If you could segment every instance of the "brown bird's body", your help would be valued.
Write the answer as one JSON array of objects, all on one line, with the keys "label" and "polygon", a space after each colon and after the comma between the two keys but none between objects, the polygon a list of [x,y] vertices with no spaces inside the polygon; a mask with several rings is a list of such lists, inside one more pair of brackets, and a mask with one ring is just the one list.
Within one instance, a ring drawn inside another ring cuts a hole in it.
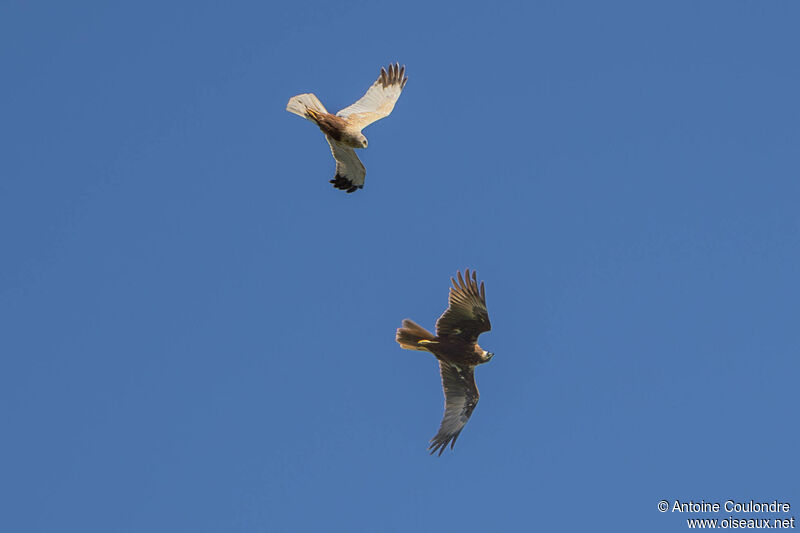
[{"label": "brown bird's body", "polygon": [[[397,341],[403,348],[430,352],[439,360],[452,364],[468,366],[475,366],[489,361],[484,357],[486,352],[478,344],[459,337],[446,336],[442,337],[434,336],[410,320],[406,318],[403,322],[403,328],[398,329],[404,333],[398,335]],[[416,341],[416,345],[404,342],[409,340],[405,334],[415,326],[423,330],[430,338],[425,337]]]},{"label": "brown bird's body", "polygon": [[474,378],[474,367],[490,361],[494,354],[482,349],[477,343],[478,335],[491,329],[485,299],[484,283],[478,285],[475,272],[471,275],[467,268],[464,278],[458,271],[458,282],[451,278],[454,287],[450,289],[449,307],[437,321],[435,335],[408,319],[403,320],[402,327],[397,330],[396,341],[405,349],[431,352],[438,359],[445,397],[445,413],[437,435],[431,440],[429,450],[441,454],[448,444],[452,448],[478,402],[479,394]]}]

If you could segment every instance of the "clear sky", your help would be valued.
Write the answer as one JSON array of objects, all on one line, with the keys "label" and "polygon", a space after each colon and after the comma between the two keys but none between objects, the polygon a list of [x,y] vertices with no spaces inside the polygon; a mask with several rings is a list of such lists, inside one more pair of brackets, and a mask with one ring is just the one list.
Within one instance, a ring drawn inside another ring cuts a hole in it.
[{"label": "clear sky", "polygon": [[[3,2],[0,8],[0,353],[0,501],[0,530],[18,532],[684,531],[687,514],[658,512],[658,500],[786,500],[799,518],[800,260],[800,6],[794,2],[329,2],[137,2]],[[394,332],[406,316],[431,329],[446,305],[449,277],[467,266],[484,279],[493,329],[479,340],[497,356],[475,372],[482,399],[453,451],[431,458],[425,448],[440,423],[443,402],[436,362],[430,354],[399,349]],[[313,125],[284,111],[289,96],[314,91],[331,111],[353,103],[391,60],[407,65],[409,81],[391,117],[368,127],[366,187],[350,195],[331,188],[334,164],[322,135]]]}]

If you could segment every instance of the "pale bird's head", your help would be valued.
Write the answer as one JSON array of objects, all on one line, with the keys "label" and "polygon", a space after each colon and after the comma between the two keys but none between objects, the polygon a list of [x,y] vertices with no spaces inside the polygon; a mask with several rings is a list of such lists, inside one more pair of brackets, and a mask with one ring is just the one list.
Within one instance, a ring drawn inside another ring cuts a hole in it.
[{"label": "pale bird's head", "polygon": [[359,135],[358,139],[360,143],[362,148],[367,148],[368,144],[368,142],[365,136],[364,135],[359,133]]},{"label": "pale bird's head", "polygon": [[484,357],[486,362],[490,361],[494,356],[495,354],[492,352],[484,351]]}]

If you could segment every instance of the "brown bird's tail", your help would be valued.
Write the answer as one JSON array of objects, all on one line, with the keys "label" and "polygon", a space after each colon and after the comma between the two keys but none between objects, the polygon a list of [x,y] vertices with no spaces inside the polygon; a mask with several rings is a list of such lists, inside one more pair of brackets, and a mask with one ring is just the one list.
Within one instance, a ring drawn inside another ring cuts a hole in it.
[{"label": "brown bird's tail", "polygon": [[314,122],[314,114],[323,113],[327,113],[327,111],[323,105],[315,95],[311,93],[306,94],[301,94],[290,98],[286,108],[286,110]]},{"label": "brown bird's tail", "polygon": [[409,319],[403,319],[401,328],[397,329],[396,340],[404,349],[426,351],[425,344],[434,342],[435,336],[424,328]]}]

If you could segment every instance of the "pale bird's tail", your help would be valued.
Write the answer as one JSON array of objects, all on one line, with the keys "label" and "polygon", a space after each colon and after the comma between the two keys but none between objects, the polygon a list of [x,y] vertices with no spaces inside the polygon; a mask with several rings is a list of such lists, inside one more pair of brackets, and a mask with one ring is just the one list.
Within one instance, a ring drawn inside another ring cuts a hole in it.
[{"label": "pale bird's tail", "polygon": [[315,122],[312,115],[314,112],[321,113],[327,113],[327,111],[323,105],[315,95],[310,93],[293,96],[289,101],[286,108],[290,112],[300,116],[309,120]]},{"label": "pale bird's tail", "polygon": [[434,340],[435,336],[424,328],[408,319],[403,319],[401,328],[397,329],[396,340],[404,349],[426,351],[425,345]]}]

